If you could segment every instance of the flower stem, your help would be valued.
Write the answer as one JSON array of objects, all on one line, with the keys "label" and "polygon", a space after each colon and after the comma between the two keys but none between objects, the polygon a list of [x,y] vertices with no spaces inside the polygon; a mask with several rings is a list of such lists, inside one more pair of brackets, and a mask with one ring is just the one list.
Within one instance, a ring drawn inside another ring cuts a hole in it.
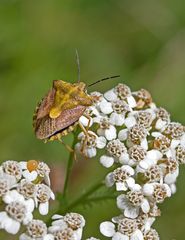
[{"label": "flower stem", "polygon": [[67,211],[74,209],[76,206],[80,205],[83,205],[84,202],[88,200],[86,199],[92,194],[95,192],[104,185],[103,182],[99,182],[95,184],[95,185],[91,187],[78,198],[68,205],[66,209],[64,210]]},{"label": "flower stem", "polygon": [[90,196],[100,188],[105,185],[104,184],[103,182],[100,182],[96,183],[96,184],[92,186],[79,197],[64,208],[60,208],[55,214],[62,214],[60,215],[67,213],[65,212],[70,211],[76,207],[80,205],[82,205],[87,202],[89,196]]},{"label": "flower stem", "polygon": [[[63,199],[66,199],[67,192],[68,188],[69,180],[71,174],[74,158],[74,152],[71,152],[67,163],[67,166],[65,179],[63,191]],[[75,147],[76,141],[75,134],[74,137],[72,145],[72,149],[76,148]]]}]

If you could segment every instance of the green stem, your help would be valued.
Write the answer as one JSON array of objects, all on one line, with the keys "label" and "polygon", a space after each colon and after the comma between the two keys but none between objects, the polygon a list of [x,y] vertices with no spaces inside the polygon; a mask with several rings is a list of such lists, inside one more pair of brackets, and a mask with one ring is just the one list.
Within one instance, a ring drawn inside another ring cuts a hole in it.
[{"label": "green stem", "polygon": [[[63,199],[66,199],[67,192],[68,188],[69,180],[71,174],[74,158],[74,152],[72,152],[71,151],[70,156],[68,160],[66,172],[65,182],[64,184],[63,195]],[[72,149],[76,148],[75,147],[76,141],[75,135],[73,141],[72,145]]]},{"label": "green stem", "polygon": [[66,212],[71,210],[87,201],[88,197],[98,190],[100,188],[105,185],[104,184],[103,182],[102,182],[100,182],[91,187],[84,193],[81,196],[71,203],[64,209],[62,209],[56,212],[58,213],[55,214],[62,214],[66,213]]}]

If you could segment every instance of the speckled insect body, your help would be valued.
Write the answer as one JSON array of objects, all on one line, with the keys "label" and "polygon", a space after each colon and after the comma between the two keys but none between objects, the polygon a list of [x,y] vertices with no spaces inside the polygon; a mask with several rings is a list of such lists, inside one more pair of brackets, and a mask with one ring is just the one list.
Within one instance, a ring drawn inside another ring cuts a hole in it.
[{"label": "speckled insect body", "polygon": [[79,118],[82,116],[87,107],[93,105],[94,98],[86,93],[86,85],[82,82],[77,83],[73,84],[65,82],[61,80],[53,80],[53,87],[37,106],[33,119],[33,124],[35,133],[37,138],[42,140],[49,141],[55,140],[60,138],[66,135],[70,132],[74,130],[74,128],[78,123]]}]

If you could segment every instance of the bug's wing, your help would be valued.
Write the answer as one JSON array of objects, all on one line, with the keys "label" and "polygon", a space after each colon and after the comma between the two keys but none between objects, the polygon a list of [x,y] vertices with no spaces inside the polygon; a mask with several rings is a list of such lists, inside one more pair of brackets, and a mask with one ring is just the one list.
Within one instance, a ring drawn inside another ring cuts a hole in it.
[{"label": "bug's wing", "polygon": [[49,114],[49,112],[54,102],[55,94],[56,90],[55,92],[55,89],[51,89],[48,93],[42,100],[36,110],[36,118],[39,119],[43,118],[44,117]]},{"label": "bug's wing", "polygon": [[59,116],[60,117],[54,118],[55,119],[49,117],[49,115],[46,116],[40,119],[36,120],[35,127],[35,133],[37,138],[40,139],[46,139],[54,135],[59,132],[61,132],[65,129],[73,124],[79,120],[80,116],[82,116],[83,112],[85,111],[86,107],[80,105],[68,110],[64,110]]}]

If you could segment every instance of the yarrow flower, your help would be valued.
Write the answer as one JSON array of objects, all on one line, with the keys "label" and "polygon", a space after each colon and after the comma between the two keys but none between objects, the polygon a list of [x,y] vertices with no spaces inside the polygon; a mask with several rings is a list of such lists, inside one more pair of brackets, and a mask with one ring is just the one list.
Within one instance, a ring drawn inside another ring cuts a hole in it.
[{"label": "yarrow flower", "polygon": [[77,213],[68,213],[64,216],[60,215],[55,215],[51,218],[54,220],[51,227],[49,227],[49,233],[51,233],[54,237],[56,239],[60,239],[79,240],[83,237],[82,236],[83,229],[85,225],[85,220],[82,215],[81,215]]},{"label": "yarrow flower", "polygon": [[[9,160],[0,165],[0,196],[4,204],[4,208],[0,213],[0,228],[5,230],[11,234],[17,234],[21,226],[29,224],[33,218],[33,213],[34,209],[38,206],[39,208],[39,212],[44,215],[48,213],[49,203],[50,198],[54,199],[54,195],[50,188],[47,184],[50,184],[49,175],[50,170],[47,164],[33,160],[26,162],[18,162],[13,160]],[[31,173],[34,171],[35,173],[30,177],[29,173]]]},{"label": "yarrow flower", "polygon": [[125,191],[129,188],[132,188],[134,186],[135,182],[134,178],[132,177],[134,174],[135,173],[133,168],[127,165],[123,165],[123,166],[116,169],[112,172],[107,175],[105,181],[106,181],[106,185],[109,187],[113,186],[115,183],[116,187],[116,190],[119,191]]},{"label": "yarrow flower", "polygon": [[128,194],[121,194],[117,199],[117,207],[124,211],[124,216],[132,219],[138,217],[140,210],[141,209],[143,213],[148,213],[150,209],[150,205],[148,199],[146,198],[140,188],[136,190],[133,190],[126,193]]},{"label": "yarrow flower", "polygon": [[43,221],[39,220],[37,220],[33,219],[33,220],[29,222],[29,223],[26,227],[26,232],[20,235],[19,240],[54,240],[54,236],[52,234],[48,234],[47,232],[48,230],[46,225]]},{"label": "yarrow flower", "polygon": [[97,152],[96,148],[97,149],[103,149],[106,145],[106,139],[102,136],[98,136],[92,132],[89,131],[87,136],[82,132],[83,133],[79,134],[78,139],[82,141],[76,145],[76,149],[78,152],[82,152],[86,157],[91,158],[96,156]]},{"label": "yarrow flower", "polygon": [[31,182],[36,181],[40,181],[44,180],[47,185],[50,185],[50,180],[49,176],[50,170],[47,164],[43,162],[41,162],[34,160],[29,160],[28,162],[22,161],[24,162],[20,162],[20,164],[23,176],[24,176],[24,178]]},{"label": "yarrow flower", "polygon": [[104,167],[108,168],[112,166],[115,162],[121,162],[126,160],[124,159],[128,159],[128,155],[127,150],[124,144],[118,139],[116,139],[109,142],[106,147],[107,153],[107,155],[102,155],[100,158],[100,162]]},{"label": "yarrow flower", "polygon": [[[103,94],[96,92],[92,94],[98,97],[91,112],[91,125],[89,129],[94,136],[100,136],[105,137],[107,141],[102,147],[104,151],[100,156],[100,163],[106,168],[111,168],[111,170],[106,176],[105,181],[106,187],[115,187],[115,190],[121,193],[117,198],[117,205],[121,212],[120,222],[103,222],[100,226],[100,230],[102,234],[115,240],[122,239],[127,240],[132,239],[144,240],[155,239],[159,239],[158,233],[151,226],[156,217],[160,215],[157,205],[176,192],[176,181],[179,174],[179,165],[185,163],[185,127],[181,124],[177,122],[171,122],[170,115],[167,110],[161,107],[157,107],[153,101],[150,93],[145,88],[138,91],[132,92],[130,88],[124,84],[120,83],[115,87]],[[88,141],[88,148],[84,144],[84,148],[88,149],[93,149],[94,153],[93,156],[97,155],[98,146],[94,143],[98,140],[92,141],[85,140],[84,134],[83,142]]]},{"label": "yarrow flower", "polygon": [[[162,215],[158,205],[170,197],[176,192],[176,181],[179,174],[179,166],[185,163],[185,127],[180,123],[171,121],[170,115],[166,109],[156,106],[152,99],[151,95],[147,90],[143,89],[134,92],[126,85],[121,83],[116,86],[105,93],[94,92],[90,94],[94,97],[94,104],[85,110],[79,121],[82,131],[78,136],[78,142],[76,143],[75,150],[89,158],[100,156],[99,161],[102,166],[108,169],[106,175],[104,183],[106,187],[111,188],[111,198],[115,196],[115,201],[120,212],[119,216],[113,217],[111,221],[103,221],[100,225],[100,231],[103,236],[116,240],[159,240],[159,234],[152,226],[157,217]],[[21,226],[25,227],[19,238],[21,240],[81,240],[83,235],[83,230],[85,226],[85,219],[81,214],[70,212],[63,215],[53,215],[52,222],[49,227],[41,220],[37,219],[33,219],[33,212],[35,208],[38,208],[40,215],[46,215],[49,211],[49,201],[56,198],[50,187],[50,169],[46,163],[40,161],[32,160],[19,162],[12,160],[8,160],[0,165],[0,197],[3,204],[0,214],[0,228],[11,234],[17,234]],[[100,240],[94,237],[90,237],[85,240]]]},{"label": "yarrow flower", "polygon": [[8,233],[15,234],[19,231],[22,222],[25,225],[29,223],[29,221],[31,221],[33,217],[32,213],[34,209],[34,203],[32,199],[26,200],[25,201],[24,197],[15,190],[13,190],[4,195],[3,200],[6,205],[5,210],[5,211],[0,212],[0,227],[1,229],[5,229]]}]

